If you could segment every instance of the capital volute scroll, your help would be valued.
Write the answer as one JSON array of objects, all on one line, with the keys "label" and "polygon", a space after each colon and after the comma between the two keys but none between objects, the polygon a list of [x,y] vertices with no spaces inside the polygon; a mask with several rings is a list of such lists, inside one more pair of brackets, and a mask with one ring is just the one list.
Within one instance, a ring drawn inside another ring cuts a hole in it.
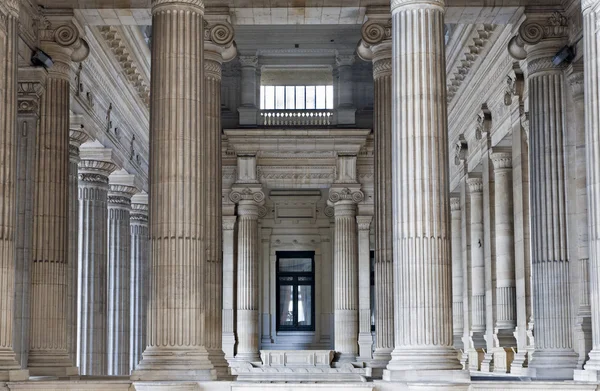
[{"label": "capital volute scroll", "polygon": [[357,189],[351,189],[347,187],[346,188],[336,189],[330,189],[328,201],[334,204],[341,201],[350,201],[354,203],[361,203],[364,199],[364,194],[361,190]]},{"label": "capital volute scroll", "polygon": [[265,200],[265,196],[264,192],[260,189],[248,187],[244,188],[233,189],[229,194],[229,198],[233,203],[237,204],[243,201],[249,202],[248,201],[256,203],[258,205],[262,205]]},{"label": "capital volute scroll", "polygon": [[42,18],[42,25],[44,28],[39,30],[41,48],[50,55],[54,63],[48,70],[49,74],[59,75],[63,78],[69,78],[70,68],[70,63],[84,61],[88,56],[90,52],[89,46],[83,37],[85,32],[73,16],[68,16],[44,15]]},{"label": "capital volute scroll", "polygon": [[[233,26],[226,20],[218,20],[214,21],[207,21],[204,30],[204,39],[205,61],[207,60],[221,64],[223,62],[228,62],[234,59],[237,54],[237,49],[234,40],[235,32]],[[210,72],[212,70],[206,69]]]},{"label": "capital volute scroll", "polygon": [[[559,12],[555,12],[550,15],[529,16],[519,27],[517,35],[510,40],[508,44],[508,49],[510,56],[517,60],[525,60],[530,53],[532,47],[541,43],[546,40],[565,40],[568,36],[568,21],[566,17]],[[553,44],[554,50],[560,49],[560,44]]]}]

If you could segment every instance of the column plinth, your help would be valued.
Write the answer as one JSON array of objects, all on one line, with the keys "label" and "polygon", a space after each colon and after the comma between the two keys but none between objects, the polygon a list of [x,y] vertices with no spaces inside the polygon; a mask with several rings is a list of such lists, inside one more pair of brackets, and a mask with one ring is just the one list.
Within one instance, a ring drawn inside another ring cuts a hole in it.
[{"label": "column plinth", "polygon": [[0,187],[3,197],[3,206],[0,212],[0,271],[0,331],[0,380],[25,380],[29,377],[27,371],[22,371],[13,346],[13,320],[15,313],[15,234],[16,230],[15,211],[17,203],[16,181],[17,177],[17,144],[16,140],[17,106],[17,66],[19,15],[19,1],[11,0],[0,5],[0,35],[4,37],[0,41],[0,68],[7,71],[0,74],[0,94],[6,99],[0,107],[0,136],[1,162],[3,169],[0,174]]},{"label": "column plinth", "polygon": [[109,178],[109,188],[107,201],[108,211],[108,257],[107,280],[108,284],[107,293],[107,361],[108,375],[118,376],[130,374],[131,310],[131,295],[132,291],[131,280],[131,218],[131,197],[139,190],[133,185],[135,177],[121,170],[113,173]]},{"label": "column plinth", "polygon": [[54,64],[48,71],[46,89],[43,96],[37,144],[37,171],[33,226],[33,261],[31,267],[31,319],[30,348],[28,365],[32,375],[73,376],[78,372],[69,355],[72,341],[68,333],[70,320],[68,316],[70,289],[68,285],[72,268],[69,263],[73,261],[68,259],[69,181],[70,77],[70,66],[73,61],[83,61],[89,53],[87,45],[81,37],[83,30],[70,15],[59,18],[53,18],[47,29],[39,31],[41,48],[52,57]]},{"label": "column plinth", "polygon": [[[362,30],[362,46],[365,50],[358,50],[359,56],[364,60],[373,62],[374,96],[374,147],[375,181],[374,195],[375,266],[375,349],[373,353],[374,364],[378,366],[385,366],[390,360],[394,345],[394,322],[393,297],[389,294],[393,289],[392,234],[392,190],[391,186],[392,178],[392,126],[391,122],[392,80],[392,60],[391,23],[390,15],[380,18],[375,15],[364,24]],[[381,31],[390,32],[382,35]]]},{"label": "column plinth", "polygon": [[420,1],[396,0],[391,3],[393,44],[392,67],[392,212],[393,218],[395,350],[382,378],[391,381],[397,380],[414,381],[430,376],[442,381],[466,381],[469,375],[461,370],[461,366],[453,347],[452,320],[449,187],[449,166],[447,132],[443,1]]},{"label": "column plinth", "polygon": [[567,18],[556,13],[551,15],[528,15],[528,19],[519,27],[519,34],[512,39],[509,45],[509,52],[515,59],[527,59],[529,91],[529,121],[531,226],[532,242],[532,290],[535,321],[535,347],[529,367],[537,379],[572,379],[578,356],[573,349],[570,303],[569,284],[569,265],[567,241],[565,174],[564,164],[565,100],[563,67],[553,65],[552,60],[557,51],[564,46],[568,35]]},{"label": "column plinth", "polygon": [[147,330],[147,347],[138,366],[131,376],[133,380],[165,380],[194,381],[215,379],[215,373],[204,344],[204,329],[202,313],[205,307],[204,272],[206,265],[207,190],[208,168],[199,163],[209,148],[204,137],[204,39],[198,39],[204,36],[204,6],[202,0],[152,0],[153,39],[152,44],[151,106],[153,111],[150,126],[150,232],[151,250],[150,297]]},{"label": "column plinth", "polygon": [[359,185],[354,184],[349,187],[331,187],[329,195],[328,203],[334,206],[335,227],[334,242],[334,317],[335,321],[334,338],[334,349],[336,353],[336,361],[342,363],[355,361],[358,354],[359,320],[358,267],[358,245],[356,213],[357,209],[356,204],[364,200],[364,194],[359,189]]},{"label": "column plinth", "polygon": [[235,357],[235,361],[252,362],[260,362],[259,346],[259,249],[260,245],[258,231],[259,206],[264,202],[265,195],[261,190],[259,184],[244,188],[234,187],[229,196],[232,202],[237,203],[238,227],[238,237],[237,252],[238,256],[237,275],[237,353]]},{"label": "column plinth", "polygon": [[111,150],[103,148],[96,142],[87,142],[80,148],[79,177],[78,187],[79,193],[79,247],[78,304],[79,360],[78,365],[82,375],[107,375],[107,370],[107,232],[108,212],[107,207],[108,187],[108,175],[117,168],[110,160],[112,154]]}]

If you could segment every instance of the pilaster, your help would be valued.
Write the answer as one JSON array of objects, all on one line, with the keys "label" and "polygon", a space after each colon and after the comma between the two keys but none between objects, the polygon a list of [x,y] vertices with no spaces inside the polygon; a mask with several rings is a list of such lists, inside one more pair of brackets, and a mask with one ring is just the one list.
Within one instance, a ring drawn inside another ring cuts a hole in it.
[{"label": "pilaster", "polygon": [[464,278],[463,273],[462,248],[461,205],[459,196],[451,196],[450,200],[451,216],[451,234],[452,240],[451,244],[452,252],[452,264],[453,320],[453,335],[454,337],[453,344],[456,349],[461,349],[466,348],[463,344],[462,339],[464,331],[463,291]]},{"label": "pilaster", "polygon": [[235,329],[235,316],[234,298],[236,295],[236,291],[235,287],[236,283],[235,253],[236,241],[235,228],[237,216],[222,216],[223,242],[223,293],[222,326],[222,348],[226,359],[230,362],[234,357],[236,340]]},{"label": "pilaster", "polygon": [[105,148],[96,141],[88,141],[80,146],[79,179],[79,241],[78,256],[80,268],[78,278],[78,332],[79,336],[78,347],[79,366],[81,375],[107,375],[107,271],[108,263],[107,254],[108,248],[107,244],[108,234],[107,228],[108,218],[108,208],[107,204],[109,185],[108,175],[117,168],[112,162],[112,150]]},{"label": "pilaster", "polygon": [[109,185],[107,202],[108,212],[108,227],[107,308],[107,361],[108,375],[121,376],[130,374],[130,342],[132,337],[131,320],[132,269],[131,260],[131,198],[138,190],[135,185],[135,176],[130,174],[123,170],[119,170],[112,173],[109,177]]},{"label": "pilaster", "polygon": [[370,361],[372,357],[373,337],[371,331],[371,312],[370,289],[370,237],[369,239],[371,222],[373,218],[372,216],[356,216],[356,221],[358,229],[358,287],[359,309],[359,331],[358,340],[359,350],[358,361]]},{"label": "pilaster", "polygon": [[45,90],[46,71],[38,68],[20,68],[18,74],[19,82],[17,86],[18,93],[17,98],[17,126],[16,130],[17,144],[17,151],[16,206],[17,212],[15,244],[16,257],[15,270],[16,279],[15,292],[15,307],[13,328],[14,350],[22,369],[27,367],[29,347],[31,267],[33,240],[33,214],[36,174],[36,141],[40,116],[41,97]]},{"label": "pilaster", "polygon": [[15,250],[16,216],[15,212],[17,205],[17,142],[16,138],[17,110],[17,62],[19,15],[19,1],[10,0],[3,2],[0,6],[0,69],[4,69],[0,76],[0,95],[6,99],[0,107],[0,163],[3,168],[0,174],[0,189],[3,199],[3,206],[0,212],[0,226],[2,227],[0,235],[0,295],[3,299],[0,308],[0,330],[4,330],[0,335],[0,380],[25,380],[28,376],[27,371],[20,371],[21,367],[13,346],[13,325],[15,314]]},{"label": "pilaster", "polygon": [[556,12],[552,14],[530,14],[519,28],[519,33],[509,42],[509,52],[515,59],[527,59],[529,89],[530,125],[529,145],[530,149],[532,253],[532,291],[534,303],[536,349],[528,366],[535,371],[534,376],[540,379],[572,379],[578,356],[573,352],[570,300],[570,292],[564,289],[569,283],[569,261],[567,251],[567,239],[564,148],[565,126],[565,99],[563,66],[555,66],[552,60],[557,51],[563,47],[567,38],[567,18]]},{"label": "pilaster", "polygon": [[355,61],[355,54],[344,54],[338,53],[336,56],[336,64],[338,72],[339,81],[338,82],[338,106],[336,107],[337,111],[337,125],[355,125],[355,120],[356,108],[354,107],[353,94],[353,79],[352,66]]},{"label": "pilaster", "polygon": [[239,55],[239,59],[241,66],[241,104],[238,108],[239,118],[239,124],[242,126],[256,126],[257,124],[258,111],[257,98],[257,92],[259,88],[259,81],[257,77],[258,57],[255,53],[250,55]]},{"label": "pilaster", "polygon": [[69,251],[68,232],[69,209],[68,205],[69,181],[70,74],[70,63],[82,61],[89,55],[89,48],[83,37],[83,29],[71,14],[66,14],[62,11],[46,11],[44,15],[45,28],[39,31],[41,48],[52,57],[54,64],[48,70],[46,87],[42,100],[41,116],[37,144],[37,171],[33,229],[34,243],[31,286],[31,324],[29,366],[31,375],[71,376],[78,374],[69,354],[72,340],[67,332],[72,331],[69,327],[69,296],[70,288],[68,284],[72,270],[68,256]]}]

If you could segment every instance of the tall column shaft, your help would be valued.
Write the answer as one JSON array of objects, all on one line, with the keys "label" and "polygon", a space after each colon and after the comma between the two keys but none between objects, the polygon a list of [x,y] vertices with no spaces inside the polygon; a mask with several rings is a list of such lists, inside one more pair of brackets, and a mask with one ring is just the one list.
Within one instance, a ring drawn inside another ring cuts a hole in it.
[{"label": "tall column shaft", "polygon": [[566,125],[564,114],[565,103],[563,70],[552,65],[552,58],[559,45],[541,43],[539,48],[534,50],[528,58],[530,106],[530,149],[532,253],[532,278],[533,304],[535,320],[535,351],[529,366],[535,369],[537,378],[572,378],[577,359],[572,347],[572,332],[569,285],[569,261],[567,251],[566,198],[565,191],[564,146],[563,139]]},{"label": "tall column shaft", "polygon": [[391,120],[392,96],[392,73],[391,42],[387,41],[373,48],[374,55],[373,62],[374,90],[374,137],[375,187],[374,191],[375,199],[375,322],[376,345],[372,358],[389,363],[394,346],[394,321],[393,298],[390,294],[393,290],[392,217],[392,128]]},{"label": "tall column shaft", "polygon": [[466,179],[469,189],[470,203],[471,207],[470,216],[471,270],[471,322],[470,333],[476,348],[486,346],[483,338],[486,328],[485,281],[484,239],[483,208],[483,183],[482,178],[475,177]]},{"label": "tall column shaft", "polygon": [[259,336],[259,285],[259,249],[260,243],[258,237],[258,205],[252,200],[241,200],[238,206],[238,256],[237,279],[237,337],[238,341],[236,359],[252,362],[260,361],[258,348]]},{"label": "tall column shaft", "polygon": [[214,378],[215,374],[204,345],[202,313],[205,301],[204,278],[206,256],[207,182],[207,167],[199,163],[208,149],[204,137],[204,39],[204,13],[203,2],[199,0],[152,0],[153,23],[151,95],[150,152],[150,217],[151,267],[150,298],[148,320],[148,344],[138,368],[132,374],[133,380],[206,380]]},{"label": "tall column shaft", "polygon": [[69,184],[70,66],[73,59],[82,60],[87,56],[87,47],[81,40],[79,26],[74,25],[67,17],[63,24],[50,25],[48,30],[40,32],[42,49],[53,57],[54,65],[48,71],[46,90],[42,98],[39,131],[37,143],[37,171],[33,228],[33,262],[31,266],[31,321],[29,365],[31,375],[58,375],[65,376],[78,374],[69,356],[70,344],[68,310],[70,306],[68,285],[70,268],[68,256]]},{"label": "tall column shaft", "polygon": [[600,16],[600,6],[594,1],[586,0],[582,2],[584,33],[584,55],[585,129],[587,168],[587,186],[589,226],[589,266],[590,296],[593,348],[589,355],[589,359],[584,368],[592,380],[598,381],[600,377],[600,300],[599,296],[600,288],[600,221],[599,217],[600,199],[600,138],[598,134],[600,124],[600,32],[597,27]]},{"label": "tall column shaft", "polygon": [[358,354],[358,335],[359,331],[358,312],[359,305],[358,298],[358,247],[357,238],[356,205],[352,200],[337,201],[334,206],[335,212],[334,272],[334,302],[335,332],[334,349],[339,357],[338,361],[353,362]]},{"label": "tall column shaft", "polygon": [[131,276],[132,272],[131,265],[131,229],[130,225],[131,197],[138,190],[134,187],[113,183],[113,176],[109,180],[108,207],[108,257],[107,280],[108,284],[107,293],[107,360],[108,375],[130,375],[130,367],[131,311]]},{"label": "tall column shaft", "polygon": [[495,334],[502,333],[512,336],[516,325],[516,301],[515,278],[514,245],[512,173],[512,153],[497,152],[491,154],[491,159],[494,166],[495,192],[495,233],[496,255],[496,315]]},{"label": "tall column shaft", "polygon": [[463,348],[462,340],[464,329],[463,294],[463,287],[464,281],[463,277],[462,244],[462,227],[460,201],[459,197],[450,197],[451,215],[451,236],[452,240],[451,244],[452,252],[452,294],[453,300],[452,304],[453,310],[453,324],[454,346],[457,348]]},{"label": "tall column shaft", "polygon": [[355,122],[355,114],[356,110],[354,106],[353,93],[353,81],[352,66],[355,61],[355,56],[353,55],[340,55],[336,56],[336,62],[339,80],[338,83],[337,117],[337,121],[338,125],[353,125]]},{"label": "tall column shaft", "polygon": [[108,189],[108,175],[115,169],[115,165],[109,161],[88,159],[88,153],[94,159],[95,151],[82,150],[79,166],[79,250],[78,301],[78,351],[80,374],[85,375],[107,375],[107,369],[107,233],[108,211],[107,207]]},{"label": "tall column shaft", "polygon": [[[453,346],[452,321],[449,185],[448,173],[449,168],[447,128],[444,35],[444,1],[392,1],[392,32],[393,44],[392,67],[392,175],[393,215],[395,348],[383,380],[417,379],[420,371],[436,371],[439,380],[446,379],[447,370],[461,369]],[[449,378],[457,380],[461,376],[453,371]]]},{"label": "tall column shaft", "polygon": [[258,57],[255,55],[247,55],[245,56],[240,56],[239,58],[241,65],[241,96],[240,107],[238,108],[240,125],[256,125],[257,121],[257,113],[258,109],[257,100],[257,91],[259,91],[257,81],[257,75]]},{"label": "tall column shaft", "polygon": [[146,293],[148,275],[149,251],[148,228],[148,197],[146,193],[141,193],[133,196],[131,200],[130,226],[131,234],[131,320],[130,325],[131,335],[129,368],[132,372],[137,366],[142,357],[142,353],[146,345],[146,339],[147,297]]},{"label": "tall column shaft", "polygon": [[19,1],[12,0],[0,5],[0,70],[0,95],[3,103],[0,107],[0,163],[3,168],[0,172],[0,190],[3,197],[0,206],[0,376],[1,380],[8,380],[10,376],[8,371],[20,369],[20,365],[17,361],[13,346],[13,328],[15,285],[15,225],[17,162],[16,120],[17,116],[17,58]]}]

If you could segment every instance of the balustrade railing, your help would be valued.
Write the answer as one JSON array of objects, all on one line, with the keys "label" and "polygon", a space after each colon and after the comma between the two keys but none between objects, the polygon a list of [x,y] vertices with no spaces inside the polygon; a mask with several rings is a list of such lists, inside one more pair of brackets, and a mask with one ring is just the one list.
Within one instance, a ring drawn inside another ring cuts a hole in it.
[{"label": "balustrade railing", "polygon": [[267,126],[329,126],[334,124],[334,110],[316,109],[318,110],[283,110],[260,110],[259,115],[260,125]]}]

